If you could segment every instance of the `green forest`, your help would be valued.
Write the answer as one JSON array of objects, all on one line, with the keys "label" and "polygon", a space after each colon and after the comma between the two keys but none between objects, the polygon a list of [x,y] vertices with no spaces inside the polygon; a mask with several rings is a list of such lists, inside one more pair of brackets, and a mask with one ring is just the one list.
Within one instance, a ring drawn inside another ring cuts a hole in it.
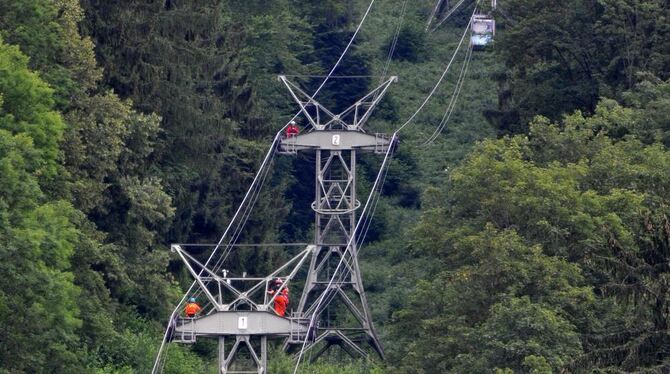
[{"label": "green forest", "polygon": [[[274,137],[299,109],[276,76],[289,75],[309,93],[315,90],[353,39],[333,75],[319,95],[319,101],[335,109],[344,109],[392,74],[399,77],[365,126],[372,132],[391,133],[412,118],[404,127],[359,257],[372,317],[387,358],[357,361],[336,353],[300,366],[299,373],[670,373],[670,2],[663,0],[501,0],[493,10],[486,1],[467,1],[437,28],[426,25],[446,16],[458,1],[414,0],[161,0],[0,0],[0,373],[151,373],[170,315],[193,279],[170,248],[171,243],[217,243],[248,190]],[[313,240],[314,173],[308,156],[279,156],[239,239],[240,243],[295,243]],[[193,345],[171,344],[163,373],[218,373],[216,343],[204,339]],[[476,6],[496,19],[495,41],[484,49],[457,48]],[[275,267],[288,257],[281,247],[239,253],[229,266],[255,274]],[[380,159],[362,156],[358,170],[361,200],[371,191]],[[294,373],[295,360],[273,341],[269,357],[269,373]],[[454,63],[426,105],[422,105],[452,58]],[[370,11],[355,38],[351,39],[370,5]],[[301,291],[294,288],[290,309]]]}]

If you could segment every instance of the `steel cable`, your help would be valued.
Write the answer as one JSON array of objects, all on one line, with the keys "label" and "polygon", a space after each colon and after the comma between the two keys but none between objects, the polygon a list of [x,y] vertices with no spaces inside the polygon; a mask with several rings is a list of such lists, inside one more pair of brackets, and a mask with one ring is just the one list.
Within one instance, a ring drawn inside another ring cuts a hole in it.
[{"label": "steel cable", "polygon": [[[472,16],[470,20],[466,26],[464,31],[458,44],[456,49],[453,54],[450,60],[442,74],[433,88],[416,111],[410,116],[408,120],[399,127],[395,132],[399,132],[404,129],[407,125],[411,123],[414,119],[423,109],[435,93],[445,78],[450,69],[457,54],[461,47],[470,28],[472,21]],[[474,15],[477,9],[476,5],[474,10],[472,15]]]},{"label": "steel cable", "polygon": [[429,16],[429,17],[427,22],[425,31],[428,31],[432,22],[432,21],[436,15],[438,10],[442,4],[443,2],[443,0],[438,0],[431,13]]},{"label": "steel cable", "polygon": [[461,70],[449,103],[445,112],[439,124],[433,133],[421,146],[425,146],[433,143],[441,133],[451,117],[455,108],[459,96],[464,84],[465,78],[466,77],[472,55],[473,46],[470,46],[466,52]]},{"label": "steel cable", "polygon": [[439,20],[437,24],[431,29],[431,33],[437,30],[443,23],[447,21],[454,12],[463,4],[465,0],[460,0],[458,3],[453,6],[443,18]]},{"label": "steel cable", "polygon": [[385,79],[389,69],[391,61],[397,47],[399,37],[402,27],[406,13],[407,6],[408,0],[404,0],[399,17],[398,25],[397,25],[394,37],[390,47],[382,74],[379,83],[381,85]]},{"label": "steel cable", "polygon": [[[275,152],[271,157],[270,161],[265,168],[260,183],[256,184],[255,190],[251,197],[250,203],[246,204],[246,208],[242,215],[242,218],[236,227],[228,243],[221,254],[219,258],[211,268],[212,272],[217,273],[222,268],[223,264],[235,245],[234,245],[241,234],[250,216],[257,201],[270,169],[269,165],[271,165],[277,152]],[[199,288],[191,297],[200,297],[204,292]]]},{"label": "steel cable", "polygon": [[[212,269],[214,272],[218,271],[220,266],[222,266],[227,258],[242,232],[250,216],[257,201],[261,194],[261,192],[271,168],[268,166],[265,171],[263,175],[253,198],[251,202],[243,215],[242,220],[238,226],[238,230],[234,233],[226,248],[221,255],[221,259],[217,261]],[[269,165],[271,165],[273,160],[276,153],[273,153]]]},{"label": "steel cable", "polygon": [[[236,212],[226,229],[223,235],[205,263],[206,267],[207,266],[216,253],[217,250],[227,235],[232,226],[253,189],[254,189],[257,181],[260,174],[266,166],[271,155],[275,152],[277,144],[281,134],[280,130],[276,135],[272,144],[262,163],[259,171],[252,182],[252,185],[247,192]],[[152,374],[158,373],[159,364],[163,351],[168,339],[169,339],[168,334],[170,330],[170,325],[168,324],[155,361],[152,370]],[[178,314],[179,310],[187,298],[189,294],[191,294],[198,282],[193,281],[187,292],[185,292],[181,299],[174,309],[170,316],[169,323],[171,324],[173,320]],[[204,270],[200,270],[199,275],[200,276]]]}]

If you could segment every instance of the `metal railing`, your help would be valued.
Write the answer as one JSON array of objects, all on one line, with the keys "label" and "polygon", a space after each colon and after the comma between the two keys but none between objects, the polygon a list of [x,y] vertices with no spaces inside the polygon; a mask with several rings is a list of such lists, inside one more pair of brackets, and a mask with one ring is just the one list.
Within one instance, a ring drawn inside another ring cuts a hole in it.
[{"label": "metal railing", "polygon": [[[195,318],[184,318],[180,317],[175,320],[175,327],[173,341],[178,343],[191,344],[196,343],[195,323],[194,325]],[[179,326],[179,329],[175,328]]]}]

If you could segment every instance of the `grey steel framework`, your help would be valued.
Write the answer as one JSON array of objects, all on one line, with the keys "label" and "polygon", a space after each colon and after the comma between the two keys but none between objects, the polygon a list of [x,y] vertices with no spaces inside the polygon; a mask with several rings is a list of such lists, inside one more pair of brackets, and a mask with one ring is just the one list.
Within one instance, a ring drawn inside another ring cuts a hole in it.
[{"label": "grey steel framework", "polygon": [[[358,261],[358,251],[356,247],[356,211],[361,205],[356,196],[356,160],[358,152],[386,153],[391,140],[383,134],[366,134],[362,127],[391,84],[397,81],[396,77],[390,78],[341,113],[334,114],[282,75],[280,80],[287,86],[310,126],[304,134],[284,138],[280,143],[280,152],[293,154],[299,151],[312,151],[316,153],[315,172],[315,200],[312,205],[315,215],[314,251],[311,255],[309,270],[296,315],[312,317],[316,312],[319,323],[316,333],[316,339],[305,344],[306,349],[313,349],[312,360],[316,359],[331,347],[337,345],[352,356],[368,356],[364,345],[369,345],[383,358],[384,352],[374,328],[365,293]],[[344,261],[346,277],[333,278],[334,270],[340,261]],[[289,352],[303,347],[303,343],[287,341],[285,347]],[[317,302],[320,298],[330,300],[324,307]],[[341,311],[347,311],[349,315],[342,315]],[[340,303],[333,303],[337,299]]]},{"label": "grey steel framework", "polygon": [[[278,142],[279,152],[289,154],[305,151],[316,151],[315,200],[312,204],[316,219],[314,243],[272,273],[263,278],[243,277],[239,278],[227,277],[227,271],[217,275],[218,264],[203,264],[179,245],[172,245],[172,251],[178,254],[195,280],[199,291],[207,300],[200,315],[193,318],[176,317],[170,323],[167,334],[173,342],[194,343],[198,337],[217,338],[219,343],[219,367],[221,373],[267,373],[267,339],[282,338],[288,351],[303,346],[306,351],[318,346],[311,358],[316,359],[333,345],[337,345],[353,356],[368,356],[364,344],[369,344],[383,359],[384,353],[374,329],[363,286],[356,249],[356,211],[361,205],[356,196],[356,157],[358,152],[371,152],[387,154],[392,141],[383,134],[366,134],[362,127],[389,87],[398,78],[392,77],[341,113],[334,114],[281,75],[280,79],[287,87],[310,125],[300,135],[283,138]],[[284,288],[289,286],[307,263],[305,286],[296,312],[287,317],[277,316],[272,307],[275,298]],[[344,277],[331,279],[330,275],[341,260],[345,266]],[[268,292],[270,281],[278,278],[283,280],[282,287],[271,295]],[[347,310],[353,319],[341,315],[336,318],[329,312]],[[334,299],[340,300],[342,308],[330,304]],[[320,320],[319,327],[310,326],[310,321]],[[315,303],[317,299],[329,299],[326,304]]]},{"label": "grey steel framework", "polygon": [[[171,322],[172,338],[175,343],[195,343],[197,337],[219,338],[219,362],[220,372],[225,374],[240,373],[267,373],[267,338],[279,337],[292,341],[303,341],[307,338],[308,326],[301,318],[284,318],[276,315],[272,308],[275,298],[283,288],[288,287],[296,275],[316,248],[311,244],[297,255],[279,268],[263,278],[252,278],[248,277],[236,278],[218,275],[187,252],[179,245],[172,245],[172,251],[178,254],[197,283],[208,301],[201,316],[193,318],[177,318]],[[267,292],[270,282],[278,278],[284,280],[282,285],[271,297]]]}]

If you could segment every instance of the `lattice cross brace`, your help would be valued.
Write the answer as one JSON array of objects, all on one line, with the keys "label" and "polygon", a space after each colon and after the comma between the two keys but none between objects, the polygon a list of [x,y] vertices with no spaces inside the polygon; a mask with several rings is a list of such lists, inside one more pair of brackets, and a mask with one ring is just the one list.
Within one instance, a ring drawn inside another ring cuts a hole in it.
[{"label": "lattice cross brace", "polygon": [[[178,245],[172,245],[172,250],[178,254],[191,274],[216,310],[222,311],[227,309],[226,305],[233,305],[240,301],[248,302],[258,309],[258,305],[248,298],[249,296],[263,287],[271,280],[293,265],[294,266],[279,290],[264,306],[267,308],[281,291],[288,286],[290,282],[295,276],[306,260],[316,248],[314,245],[307,246],[306,248],[283,265],[264,278],[255,279],[259,281],[246,291],[240,291],[233,286],[228,284],[227,280],[251,280],[248,278],[222,278],[198,261],[185,251]],[[233,301],[227,304],[220,303],[209,290],[206,283],[207,279],[213,279],[231,291],[236,297]],[[202,270],[199,274],[193,267],[192,263],[197,264]],[[203,277],[202,272],[209,274],[207,278]]]},{"label": "lattice cross brace", "polygon": [[[379,103],[387,91],[391,84],[397,82],[397,76],[391,76],[380,85],[339,114],[335,114],[330,111],[299,87],[287,79],[285,75],[280,75],[279,79],[288,89],[294,100],[299,104],[301,111],[316,130],[323,130],[338,125],[343,126],[350,130],[362,130],[362,126],[369,118],[373,110]],[[322,124],[319,114],[322,110],[329,118],[326,122]],[[308,110],[308,105],[314,106],[316,110],[315,115],[310,114]],[[344,118],[352,114],[354,118],[351,124],[347,123]]]}]

